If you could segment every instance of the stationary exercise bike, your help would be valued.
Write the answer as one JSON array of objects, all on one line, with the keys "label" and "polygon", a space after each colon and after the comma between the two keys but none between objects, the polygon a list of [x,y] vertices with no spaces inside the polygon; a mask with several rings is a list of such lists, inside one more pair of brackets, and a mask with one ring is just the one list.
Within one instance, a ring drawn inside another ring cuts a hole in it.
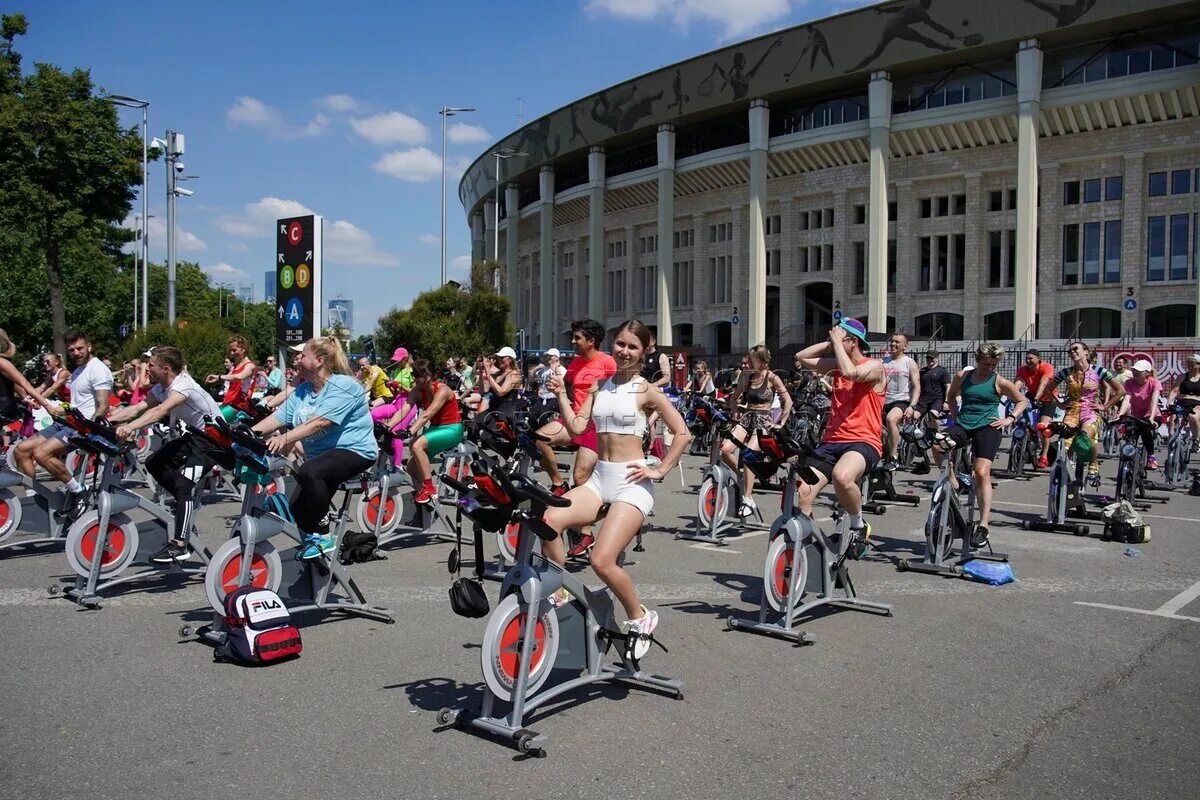
[{"label": "stationary exercise bike", "polygon": [[[246,488],[241,515],[231,530],[231,538],[214,552],[205,575],[205,593],[214,612],[212,624],[196,629],[189,625],[180,629],[181,637],[197,635],[204,641],[218,645],[225,643],[224,600],[227,594],[246,585],[278,592],[291,614],[315,611],[367,618],[390,624],[395,621],[387,609],[369,604],[359,587],[338,559],[347,522],[352,489],[366,482],[365,477],[351,479],[341,486],[342,500],[328,520],[336,542],[332,552],[313,559],[299,559],[304,535],[295,525],[283,494],[270,489],[288,462],[270,455],[265,441],[243,424],[223,425],[217,420],[221,443],[233,452],[241,481]],[[278,549],[270,539],[282,535],[290,540],[288,549]]]},{"label": "stationary exercise bike", "polygon": [[[704,472],[698,493],[697,513],[692,530],[682,529],[675,534],[675,538],[706,542],[720,546],[726,545],[726,537],[737,535],[739,528],[754,530],[767,530],[760,512],[756,507],[748,520],[739,518],[743,497],[743,469],[746,465],[746,454],[749,449],[744,442],[735,440],[730,432],[734,424],[728,414],[702,397],[695,397],[694,403],[697,410],[703,410],[710,419],[713,430],[709,452],[709,462]],[[727,438],[738,447],[737,470],[730,469],[722,457],[721,444]],[[747,441],[755,435],[756,431],[747,431]]]},{"label": "stationary exercise bike", "polygon": [[1147,474],[1146,462],[1147,454],[1141,435],[1143,430],[1150,429],[1152,433],[1156,426],[1152,421],[1130,416],[1122,416],[1113,427],[1119,438],[1119,458],[1117,474],[1115,499],[1127,501],[1139,510],[1148,510],[1151,503],[1167,503],[1170,497],[1149,494],[1147,490],[1150,486]]},{"label": "stationary exercise bike", "polygon": [[[869,548],[869,542],[862,541],[849,527],[849,516],[839,509],[834,512],[835,528],[832,536],[826,534],[812,517],[801,512],[795,503],[798,480],[813,486],[820,478],[811,467],[801,465],[798,458],[790,461],[784,492],[782,513],[772,524],[763,572],[763,588],[757,620],[729,617],[726,621],[726,630],[738,630],[787,639],[799,645],[812,643],[815,639],[796,627],[800,620],[822,606],[836,606],[892,616],[892,605],[863,599],[859,596],[848,571],[848,561],[862,557]],[[782,439],[787,457],[808,455],[812,449],[791,439]]]},{"label": "stationary exercise bike", "polygon": [[[520,524],[516,562],[502,582],[500,601],[490,615],[482,642],[481,659],[485,685],[482,709],[444,708],[438,713],[438,723],[472,727],[512,741],[521,752],[545,755],[546,736],[525,727],[526,716],[546,703],[577,688],[602,681],[619,681],[658,690],[682,699],[684,686],[682,681],[643,671],[639,663],[655,640],[622,631],[615,616],[614,601],[606,588],[594,591],[537,551],[537,540],[551,541],[559,537],[542,519],[547,507],[566,507],[570,501],[555,496],[527,476],[508,472],[480,458],[473,465],[473,487],[450,478],[460,495],[459,506],[482,530],[499,531],[512,521]],[[550,600],[564,587],[571,599],[557,608]],[[552,673],[575,675],[554,685],[545,686]],[[616,663],[604,663],[615,645]],[[497,704],[508,704],[508,713],[499,712]]]},{"label": "stationary exercise bike", "polygon": [[1072,521],[1067,517],[1090,518],[1082,492],[1081,482],[1074,474],[1076,470],[1075,459],[1068,442],[1078,435],[1087,435],[1077,426],[1072,426],[1060,421],[1052,421],[1044,424],[1039,424],[1037,430],[1045,437],[1053,439],[1057,437],[1056,458],[1050,469],[1047,510],[1044,520],[1023,520],[1022,527],[1026,530],[1067,533],[1079,536],[1089,535],[1089,526]]},{"label": "stationary exercise bike", "polygon": [[[75,519],[64,512],[68,496],[64,487],[51,488],[39,477],[32,478],[6,465],[0,465],[0,555],[6,550],[32,549],[48,545],[47,551],[65,544],[67,531]],[[83,484],[90,481],[83,468],[88,463],[86,459],[75,459],[76,471],[71,475]],[[94,490],[100,476],[92,469],[90,480]],[[8,454],[15,452],[12,446]]]},{"label": "stationary exercise bike", "polygon": [[[884,504],[893,504],[915,506],[920,504],[920,498],[914,494],[901,494],[896,491],[893,481],[895,471],[884,468],[882,458],[867,473],[866,487],[862,498],[874,508]],[[905,423],[900,427],[901,441],[897,452],[901,455],[898,460],[901,466],[909,464],[918,453],[928,451],[927,446],[922,451],[922,445],[927,444],[925,431],[919,420],[915,422]],[[885,453],[888,432],[885,424],[883,431]]]},{"label": "stationary exercise bike", "polygon": [[1193,435],[1188,419],[1190,410],[1181,403],[1177,402],[1170,411],[1173,417],[1172,432],[1166,444],[1166,454],[1162,468],[1167,488],[1173,488],[1190,486],[1193,482],[1190,465],[1193,453]]},{"label": "stationary exercise bike", "polygon": [[[963,565],[972,560],[1007,562],[1007,554],[994,552],[989,541],[986,546],[986,552],[974,546],[972,539],[975,528],[974,516],[976,496],[974,478],[970,475],[965,506],[950,480],[951,472],[960,461],[954,457],[957,452],[966,453],[968,463],[972,461],[969,442],[956,439],[944,433],[939,433],[936,438],[937,445],[943,452],[940,476],[933,489],[930,510],[925,523],[925,553],[921,559],[905,559],[897,562],[898,569],[959,577],[964,575]],[[955,537],[961,539],[961,545],[956,558],[953,545]]]},{"label": "stationary exercise bike", "polygon": [[[48,587],[52,596],[60,593],[88,609],[102,608],[102,593],[129,582],[172,574],[194,577],[204,575],[211,556],[209,550],[197,543],[194,520],[186,534],[188,542],[200,563],[157,564],[149,560],[174,536],[174,513],[163,505],[127,488],[122,478],[131,471],[136,460],[134,443],[120,441],[107,423],[89,420],[80,416],[71,423],[81,435],[70,440],[75,446],[96,456],[99,466],[99,484],[94,496],[95,508],[82,514],[71,526],[66,537],[65,549],[68,564],[76,576],[72,583]],[[203,485],[197,485],[191,497],[198,510],[203,493]],[[128,513],[137,510],[149,516],[144,519],[133,520]],[[135,565],[143,568],[130,570]]]},{"label": "stationary exercise bike", "polygon": [[[454,526],[440,505],[441,489],[431,503],[417,506],[419,526],[403,525],[405,508],[404,493],[415,493],[411,476],[404,469],[395,467],[392,461],[392,441],[396,439],[407,440],[408,431],[392,431],[380,423],[375,423],[375,432],[380,444],[380,451],[373,473],[375,478],[368,481],[366,489],[359,494],[355,510],[355,519],[359,531],[374,533],[380,548],[395,542],[416,537],[442,537],[453,534]],[[440,524],[439,530],[434,524]]]}]

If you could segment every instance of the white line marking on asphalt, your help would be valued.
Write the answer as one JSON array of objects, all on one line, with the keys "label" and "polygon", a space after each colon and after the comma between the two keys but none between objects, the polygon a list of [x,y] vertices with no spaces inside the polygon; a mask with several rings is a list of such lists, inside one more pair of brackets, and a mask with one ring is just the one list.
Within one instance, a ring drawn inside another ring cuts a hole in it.
[{"label": "white line marking on asphalt", "polygon": [[1073,604],[1079,605],[1138,614],[1170,619],[1175,619],[1196,622],[1200,622],[1200,618],[1185,616],[1169,613],[1163,613],[1160,609],[1150,610],[1106,604],[1077,601]]},{"label": "white line marking on asphalt", "polygon": [[1161,613],[1173,614],[1200,597],[1200,581],[1193,585],[1165,603],[1156,610]]}]

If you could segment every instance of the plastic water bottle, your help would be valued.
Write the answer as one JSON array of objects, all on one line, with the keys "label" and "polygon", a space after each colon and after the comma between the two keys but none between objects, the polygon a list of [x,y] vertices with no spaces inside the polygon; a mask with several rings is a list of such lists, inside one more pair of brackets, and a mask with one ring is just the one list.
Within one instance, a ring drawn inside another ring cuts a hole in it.
[{"label": "plastic water bottle", "polygon": [[1126,547],[1124,550],[1124,555],[1131,557],[1139,557],[1142,555],[1140,551],[1132,547]]}]

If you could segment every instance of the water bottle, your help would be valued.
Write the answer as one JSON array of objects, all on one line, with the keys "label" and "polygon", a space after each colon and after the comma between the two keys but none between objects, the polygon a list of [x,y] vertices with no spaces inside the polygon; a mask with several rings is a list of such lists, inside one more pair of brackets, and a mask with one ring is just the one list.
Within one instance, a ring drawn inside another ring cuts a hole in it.
[{"label": "water bottle", "polygon": [[1139,557],[1142,555],[1140,551],[1135,548],[1131,547],[1126,547],[1124,550],[1124,555],[1131,557]]}]

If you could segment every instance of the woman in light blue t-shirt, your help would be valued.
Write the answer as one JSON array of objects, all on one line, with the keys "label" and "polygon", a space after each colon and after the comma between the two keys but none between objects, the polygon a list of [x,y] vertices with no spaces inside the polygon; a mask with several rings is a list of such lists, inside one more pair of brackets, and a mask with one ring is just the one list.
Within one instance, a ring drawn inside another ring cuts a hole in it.
[{"label": "woman in light blue t-shirt", "polygon": [[306,460],[296,473],[297,489],[290,502],[297,526],[305,536],[301,558],[315,558],[334,549],[334,536],[326,530],[320,530],[322,518],[328,513],[332,497],[341,484],[369,468],[375,461],[378,451],[366,397],[360,384],[352,376],[348,362],[339,342],[334,337],[318,337],[308,341],[294,362],[301,382],[277,411],[254,426],[256,432],[269,434],[287,427],[285,434],[267,440],[268,448],[275,454],[286,454],[300,441],[304,442]]}]

